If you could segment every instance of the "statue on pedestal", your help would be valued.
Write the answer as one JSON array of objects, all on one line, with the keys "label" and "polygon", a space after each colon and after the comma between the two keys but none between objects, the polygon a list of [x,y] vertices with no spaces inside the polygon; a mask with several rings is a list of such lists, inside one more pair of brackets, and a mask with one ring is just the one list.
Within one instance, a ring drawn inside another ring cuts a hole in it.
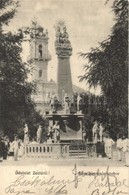
[{"label": "statue on pedestal", "polygon": [[99,130],[100,142],[104,141],[103,140],[103,135],[104,127],[103,127],[101,122],[99,126]]},{"label": "statue on pedestal", "polygon": [[56,112],[55,102],[56,96],[54,94],[51,98],[50,103],[51,107],[51,111],[54,112]]},{"label": "statue on pedestal", "polygon": [[67,30],[66,26],[63,27],[62,38],[62,42],[65,43],[69,43],[69,39],[68,41],[69,36],[67,32]]},{"label": "statue on pedestal", "polygon": [[60,26],[57,26],[56,31],[56,43],[59,44],[60,43],[60,39],[61,35]]},{"label": "statue on pedestal", "polygon": [[77,100],[77,111],[80,111],[80,102],[82,99],[80,95],[78,93]]},{"label": "statue on pedestal", "polygon": [[58,95],[53,95],[51,98],[50,102],[51,106],[51,111],[52,113],[56,113],[57,111],[61,106],[61,105],[57,96]]},{"label": "statue on pedestal", "polygon": [[70,111],[70,99],[67,94],[67,92],[64,97],[64,110],[65,112]]},{"label": "statue on pedestal", "polygon": [[93,140],[96,144],[97,143],[97,139],[98,129],[98,125],[97,121],[95,121],[92,129]]},{"label": "statue on pedestal", "polygon": [[42,133],[42,126],[40,124],[37,131],[37,142],[40,143],[41,143]]},{"label": "statue on pedestal", "polygon": [[53,127],[54,139],[54,143],[58,143],[60,140],[60,133],[59,128],[60,130],[59,123],[60,122],[56,121]]},{"label": "statue on pedestal", "polygon": [[70,48],[71,50],[71,44],[69,40],[69,36],[67,32],[67,29],[64,23],[62,26],[59,22],[59,24],[57,24],[56,29],[56,39],[55,43],[56,47],[61,48],[69,49]]},{"label": "statue on pedestal", "polygon": [[24,130],[24,143],[26,146],[29,142],[29,132],[28,125],[26,123],[25,126],[23,130]]}]

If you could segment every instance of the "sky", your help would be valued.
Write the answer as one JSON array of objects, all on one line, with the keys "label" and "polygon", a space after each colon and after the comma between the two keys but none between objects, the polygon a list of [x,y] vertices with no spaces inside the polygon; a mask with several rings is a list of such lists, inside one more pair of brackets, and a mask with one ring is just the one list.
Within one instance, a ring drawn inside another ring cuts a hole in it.
[{"label": "sky", "polygon": [[[90,51],[90,49],[98,46],[98,43],[106,39],[111,33],[111,29],[114,23],[114,16],[111,7],[113,0],[110,0],[105,6],[105,0],[20,0],[20,6],[17,10],[17,12],[15,16],[9,25],[9,29],[14,30],[23,26],[28,26],[31,24],[31,20],[36,19],[41,26],[48,30],[49,36],[49,46],[48,44],[49,51],[53,59],[49,62],[48,69],[48,79],[50,80],[51,78],[56,81],[57,63],[57,56],[56,56],[54,43],[55,39],[55,31],[54,26],[58,20],[64,20],[65,22],[73,50],[73,53],[70,59],[72,78],[73,84],[74,84],[85,89],[85,90],[89,90],[85,82],[79,82],[78,76],[82,75],[84,74],[83,65],[87,62],[79,56],[78,52],[82,52],[86,53]],[[96,90],[92,89],[90,91],[97,94],[100,92],[98,88]],[[27,45],[24,54],[26,55],[28,50]]]}]

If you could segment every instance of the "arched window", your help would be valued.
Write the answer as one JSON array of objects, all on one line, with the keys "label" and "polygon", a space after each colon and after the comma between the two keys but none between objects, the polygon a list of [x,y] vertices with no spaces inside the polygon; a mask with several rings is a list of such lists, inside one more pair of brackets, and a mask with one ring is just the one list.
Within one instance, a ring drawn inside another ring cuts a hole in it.
[{"label": "arched window", "polygon": [[39,58],[42,58],[42,45],[40,44],[38,48],[39,56]]},{"label": "arched window", "polygon": [[42,77],[42,70],[39,70],[39,77]]}]

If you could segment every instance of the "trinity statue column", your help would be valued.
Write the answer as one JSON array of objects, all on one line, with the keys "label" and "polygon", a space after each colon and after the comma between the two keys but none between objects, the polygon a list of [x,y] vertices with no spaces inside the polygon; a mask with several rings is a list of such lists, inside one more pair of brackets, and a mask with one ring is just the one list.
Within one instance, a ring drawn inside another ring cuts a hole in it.
[{"label": "trinity statue column", "polygon": [[61,25],[60,23],[56,25],[56,37],[55,46],[56,52],[58,59],[57,79],[57,91],[60,103],[61,102],[63,102],[62,92],[63,94],[63,92],[68,95],[68,96],[71,100],[73,94],[72,83],[71,75],[70,62],[70,57],[72,54],[72,49],[71,44],[69,40],[69,38],[66,27],[65,25]]}]

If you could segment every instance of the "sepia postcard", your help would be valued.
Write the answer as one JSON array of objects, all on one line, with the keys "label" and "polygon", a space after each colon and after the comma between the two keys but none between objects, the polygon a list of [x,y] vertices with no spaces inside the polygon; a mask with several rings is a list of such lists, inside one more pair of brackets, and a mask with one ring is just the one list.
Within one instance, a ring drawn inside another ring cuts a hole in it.
[{"label": "sepia postcard", "polygon": [[0,0],[0,176],[1,180],[0,189],[0,195],[60,195],[64,194],[71,195],[120,195],[129,194],[129,141],[128,118],[128,0],[123,0],[22,0]]}]

